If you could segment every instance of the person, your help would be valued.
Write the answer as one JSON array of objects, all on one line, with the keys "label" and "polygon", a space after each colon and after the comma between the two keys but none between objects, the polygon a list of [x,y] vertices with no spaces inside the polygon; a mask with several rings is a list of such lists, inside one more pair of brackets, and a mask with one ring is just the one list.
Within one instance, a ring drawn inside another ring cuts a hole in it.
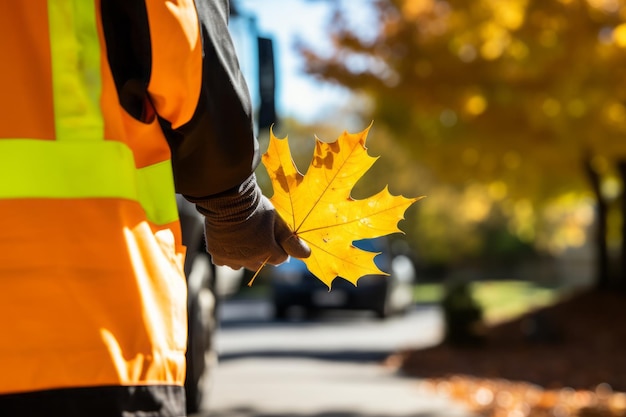
[{"label": "person", "polygon": [[207,248],[215,264],[256,269],[264,262],[279,264],[289,256],[306,257],[310,249],[292,233],[260,190],[254,175],[260,156],[253,130],[250,101],[227,28],[228,0],[35,0],[0,3],[0,173],[0,416],[184,416],[184,387],[186,335],[186,289],[182,266],[184,257],[174,193],[182,194],[205,215]]}]

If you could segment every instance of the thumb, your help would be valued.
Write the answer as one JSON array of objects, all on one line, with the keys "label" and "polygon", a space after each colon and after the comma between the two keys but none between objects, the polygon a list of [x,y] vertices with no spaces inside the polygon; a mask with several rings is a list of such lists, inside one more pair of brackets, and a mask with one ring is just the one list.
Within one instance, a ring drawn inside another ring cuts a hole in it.
[{"label": "thumb", "polygon": [[310,257],[311,252],[309,246],[293,232],[292,232],[288,226],[280,216],[276,213],[275,230],[275,236],[277,241],[286,253],[291,256],[301,259]]},{"label": "thumb", "polygon": [[292,233],[287,239],[280,243],[283,248],[287,254],[296,258],[302,259],[307,258],[311,255],[311,250],[307,244],[301,239]]}]

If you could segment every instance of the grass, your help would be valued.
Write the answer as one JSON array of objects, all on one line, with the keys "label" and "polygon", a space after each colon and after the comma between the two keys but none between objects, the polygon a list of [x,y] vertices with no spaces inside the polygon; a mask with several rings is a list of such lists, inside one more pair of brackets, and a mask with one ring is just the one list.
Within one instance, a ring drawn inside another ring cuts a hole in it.
[{"label": "grass", "polygon": [[[552,304],[559,299],[560,293],[559,289],[542,287],[531,282],[510,280],[506,281],[487,281],[473,282],[471,286],[472,294],[477,303],[483,307],[485,320],[488,324],[492,324],[513,318],[532,310]],[[415,288],[415,302],[420,303],[437,303],[441,301],[445,293],[444,283],[429,283],[427,284],[418,284]]]},{"label": "grass", "polygon": [[[509,280],[499,280],[495,281],[478,281],[471,284],[472,293],[475,300],[483,307],[485,320],[489,324],[493,324],[517,317],[531,310],[552,304],[558,300],[561,294],[559,289],[543,287],[527,281]],[[427,304],[438,303],[443,299],[445,292],[445,287],[443,283],[420,283],[415,286],[414,295],[414,301],[418,304]],[[269,297],[269,282],[263,277],[258,277],[261,278],[250,287],[243,286],[236,296],[240,297],[261,299]]]},{"label": "grass", "polygon": [[424,283],[422,284],[416,284],[414,292],[414,301],[419,304],[424,304],[439,303],[443,299],[444,293],[444,285],[440,283]]}]

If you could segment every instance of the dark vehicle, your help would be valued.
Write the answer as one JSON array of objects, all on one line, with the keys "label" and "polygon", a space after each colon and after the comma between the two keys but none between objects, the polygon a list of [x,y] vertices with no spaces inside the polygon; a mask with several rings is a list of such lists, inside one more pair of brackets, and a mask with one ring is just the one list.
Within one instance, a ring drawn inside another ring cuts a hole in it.
[{"label": "dark vehicle", "polygon": [[321,310],[335,309],[364,310],[372,311],[380,318],[385,318],[395,314],[401,314],[407,311],[413,303],[413,284],[415,280],[415,270],[410,259],[404,255],[392,256],[388,240],[383,238],[356,241],[354,245],[366,251],[381,253],[375,257],[375,262],[381,271],[388,272],[390,276],[378,275],[368,275],[359,279],[357,287],[345,279],[338,278],[333,281],[331,292],[327,286],[310,273],[302,261],[292,258],[286,263],[274,268],[271,279],[272,299],[276,318],[281,319],[286,318],[290,309],[294,307],[302,308],[310,316]]},{"label": "dark vehicle", "polygon": [[239,289],[244,275],[244,270],[233,270],[229,268],[212,264],[209,256],[205,249],[204,234],[204,219],[191,203],[187,202],[183,197],[177,195],[177,200],[184,244],[187,250],[184,268],[187,279],[188,293],[188,331],[187,370],[185,384],[188,412],[196,412],[200,407],[208,388],[209,380],[212,375],[211,369],[217,365],[217,354],[214,343],[214,337],[218,327],[217,307],[220,300],[231,295]]},{"label": "dark vehicle", "polygon": [[183,237],[183,243],[187,248],[187,253],[185,259],[185,274],[187,278],[187,308],[189,324],[187,330],[187,372],[185,380],[185,389],[187,396],[187,408],[190,413],[198,411],[209,387],[212,374],[211,369],[217,365],[217,352],[215,348],[215,333],[218,328],[217,306],[220,300],[233,294],[240,288],[244,273],[243,268],[236,271],[227,267],[213,265],[205,248],[204,237],[204,219],[195,206],[180,196],[177,197],[178,208]]},{"label": "dark vehicle", "polygon": [[[217,308],[220,299],[239,289],[244,270],[235,271],[226,267],[217,267],[210,262],[210,258],[205,249],[204,234],[204,219],[197,211],[194,205],[188,202],[182,196],[177,196],[182,231],[183,243],[187,248],[185,270],[188,286],[188,332],[187,371],[185,385],[188,413],[196,413],[203,403],[204,394],[208,391],[213,367],[217,366],[217,354],[214,341],[218,325]],[[238,12],[235,6],[235,2],[231,1],[231,14],[229,28],[237,50],[241,68],[249,87],[255,113],[255,129],[264,129],[276,122],[275,101],[275,77],[272,39],[259,36],[254,17]]]},{"label": "dark vehicle", "polygon": [[216,364],[217,356],[214,346],[214,334],[217,328],[217,305],[218,297],[216,285],[216,275],[217,269],[210,261],[209,257],[204,248],[204,221],[193,205],[178,195],[177,200],[184,244],[187,250],[184,268],[187,279],[188,293],[188,345],[186,357],[187,361],[187,369],[185,385],[188,412],[197,412],[202,402],[203,394],[206,390],[205,379],[209,374],[208,369]]}]

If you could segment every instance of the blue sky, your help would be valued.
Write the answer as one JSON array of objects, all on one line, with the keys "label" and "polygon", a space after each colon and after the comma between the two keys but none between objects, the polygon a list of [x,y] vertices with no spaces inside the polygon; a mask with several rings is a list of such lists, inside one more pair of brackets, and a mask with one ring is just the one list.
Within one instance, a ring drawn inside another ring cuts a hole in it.
[{"label": "blue sky", "polygon": [[279,76],[277,93],[278,111],[281,116],[293,116],[306,121],[312,121],[332,111],[332,108],[340,105],[348,99],[348,94],[343,88],[320,82],[302,72],[302,61],[295,52],[293,46],[295,40],[299,38],[314,44],[316,48],[329,48],[323,31],[330,15],[329,2],[325,1],[289,0],[240,0],[236,3],[244,13],[249,12],[256,16],[258,25],[262,34],[272,37],[275,41],[276,61]]}]

